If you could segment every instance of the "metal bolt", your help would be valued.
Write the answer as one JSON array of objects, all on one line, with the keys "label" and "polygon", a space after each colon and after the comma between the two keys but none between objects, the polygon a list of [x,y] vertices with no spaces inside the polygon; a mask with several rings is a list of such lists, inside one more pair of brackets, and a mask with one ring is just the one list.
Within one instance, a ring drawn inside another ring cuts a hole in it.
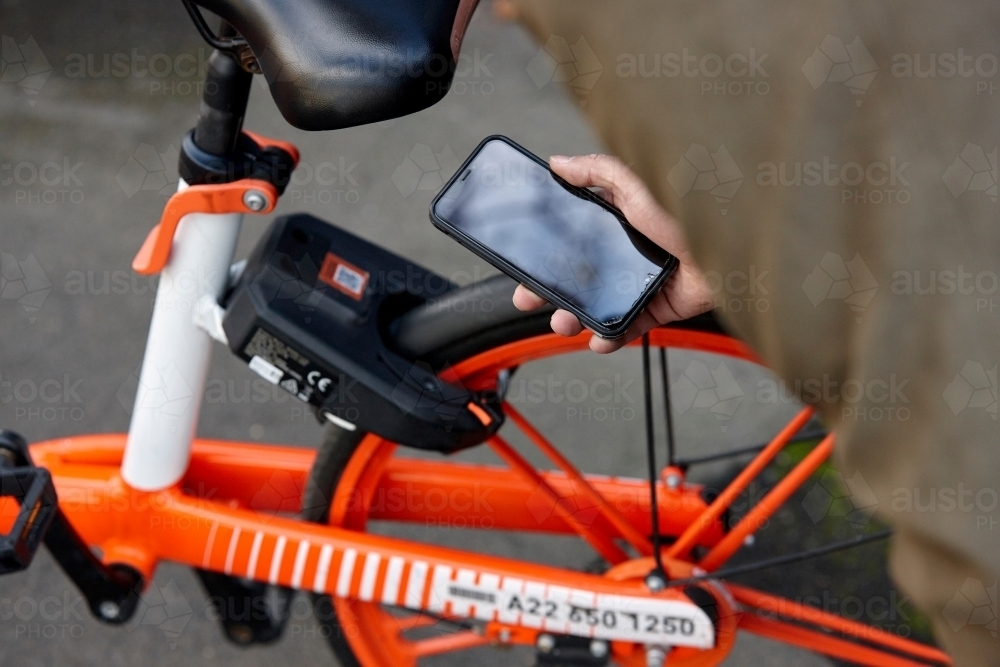
[{"label": "metal bolt", "polygon": [[666,482],[667,488],[671,490],[675,490],[679,488],[681,484],[681,476],[676,473],[669,473],[666,478]]},{"label": "metal bolt", "polygon": [[536,648],[543,653],[550,653],[555,647],[555,639],[551,634],[543,633],[538,636],[536,643]]},{"label": "metal bolt", "polygon": [[504,628],[499,631],[499,635],[498,635],[500,642],[505,643],[509,643],[511,639],[511,633],[509,629]]},{"label": "metal bolt", "polygon": [[647,667],[662,667],[666,661],[666,653],[663,648],[657,646],[653,646],[646,649],[646,661]]},{"label": "metal bolt", "polygon": [[243,202],[247,208],[253,211],[260,211],[267,207],[268,201],[264,194],[255,190],[248,190],[243,197]]},{"label": "metal bolt", "polygon": [[593,657],[600,659],[608,655],[608,645],[606,641],[596,639],[591,641],[590,646],[590,652]]},{"label": "metal bolt", "polygon": [[750,534],[745,537],[743,542],[745,546],[753,546],[755,542],[755,536],[752,534]]},{"label": "metal bolt", "polygon": [[650,591],[656,593],[662,591],[666,586],[666,581],[658,572],[648,574],[645,580],[645,584]]},{"label": "metal bolt", "polygon": [[256,58],[251,50],[247,47],[243,47],[239,53],[239,60],[241,65],[245,71],[255,74],[261,74],[261,68]]},{"label": "metal bolt", "polygon": [[118,604],[109,600],[100,602],[98,610],[102,618],[109,620],[114,620],[118,619],[120,612],[120,608]]}]

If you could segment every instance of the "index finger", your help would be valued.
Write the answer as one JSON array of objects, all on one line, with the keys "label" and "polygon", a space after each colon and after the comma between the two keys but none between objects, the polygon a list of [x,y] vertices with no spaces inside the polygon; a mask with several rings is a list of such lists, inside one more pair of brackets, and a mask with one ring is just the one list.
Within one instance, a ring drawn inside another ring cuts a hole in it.
[{"label": "index finger", "polygon": [[519,284],[515,290],[512,300],[516,308],[522,311],[532,311],[546,305],[547,301],[533,292],[523,284]]},{"label": "index finger", "polygon": [[625,212],[625,208],[636,202],[645,192],[645,187],[641,179],[633,172],[619,158],[608,155],[590,154],[592,155],[569,157],[553,155],[550,159],[550,166],[555,173],[573,185],[588,187],[596,186],[604,189],[614,198],[615,204]]}]

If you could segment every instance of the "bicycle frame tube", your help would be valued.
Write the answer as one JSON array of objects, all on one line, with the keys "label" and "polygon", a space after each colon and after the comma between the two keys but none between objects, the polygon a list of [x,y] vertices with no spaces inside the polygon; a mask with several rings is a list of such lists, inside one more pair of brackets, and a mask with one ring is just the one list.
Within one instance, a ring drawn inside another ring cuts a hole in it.
[{"label": "bicycle frame tube", "polygon": [[[371,534],[337,526],[313,524],[280,516],[300,510],[301,491],[316,453],[296,448],[203,440],[194,440],[192,464],[180,485],[152,493],[129,488],[117,474],[125,437],[109,434],[68,438],[32,445],[32,459],[52,472],[63,511],[87,543],[101,548],[105,561],[128,564],[149,580],[161,560],[346,599],[389,604],[451,618],[477,618],[488,623],[485,640],[478,634],[474,645],[486,642],[502,628],[515,631],[518,643],[534,645],[538,632],[565,632],[601,638],[600,629],[553,624],[529,614],[477,605],[471,598],[450,592],[452,586],[471,592],[581,600],[580,605],[611,604],[629,614],[668,608],[701,615],[682,592],[671,588],[654,594],[641,581],[652,566],[652,558],[632,560],[601,576]],[[746,588],[712,583],[719,621],[715,634],[672,644],[702,651],[703,665],[717,664],[731,648],[735,626],[794,645],[872,667],[950,664],[948,657],[936,649],[896,637],[875,628]],[[339,499],[338,512],[360,502],[373,508],[372,518],[408,521],[440,518],[428,502],[446,496],[468,514],[481,484],[495,491],[484,495],[493,505],[480,514],[504,520],[497,528],[574,530],[561,516],[542,519],[524,510],[534,490],[514,470],[468,464],[452,471],[448,463],[402,460],[377,471],[380,491],[371,497]],[[587,482],[609,500],[630,510],[623,516],[636,527],[649,522],[648,507],[632,506],[641,481],[588,475]],[[708,509],[695,490],[664,490],[660,498],[662,517],[681,506],[687,522]],[[686,578],[698,572],[695,564],[665,557],[670,579]],[[571,480],[560,473],[546,473],[546,482],[571,493]],[[720,543],[720,530],[705,532],[706,546]],[[681,526],[665,523],[668,534],[679,534]],[[378,444],[371,434],[361,447]],[[507,501],[522,511],[508,513]]]},{"label": "bicycle frame tube", "polygon": [[[122,479],[132,487],[147,491],[156,491],[172,486],[181,479],[188,465],[191,443],[195,434],[210,356],[212,340],[193,320],[195,306],[201,297],[207,295],[218,301],[225,289],[242,222],[242,213],[218,214],[192,213],[183,218],[175,235],[169,261],[163,271],[158,288],[121,470]],[[189,187],[181,180],[179,192]]]}]

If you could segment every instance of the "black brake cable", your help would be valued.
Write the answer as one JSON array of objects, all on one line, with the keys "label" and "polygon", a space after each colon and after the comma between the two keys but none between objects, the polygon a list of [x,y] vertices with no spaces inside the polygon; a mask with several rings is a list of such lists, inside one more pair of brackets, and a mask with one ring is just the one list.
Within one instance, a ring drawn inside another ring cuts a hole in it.
[{"label": "black brake cable", "polygon": [[655,436],[654,429],[654,419],[652,401],[649,338],[648,333],[642,335],[642,356],[645,409],[647,456],[651,504],[651,531],[653,555],[656,567],[647,577],[647,584],[652,588],[662,589],[667,580],[666,570],[663,565],[660,545],[661,541],[659,529],[658,506],[656,487]]},{"label": "black brake cable", "polygon": [[683,579],[675,580],[670,582],[670,586],[684,586],[708,580],[721,579],[750,573],[773,567],[794,563],[823,556],[832,553],[856,547],[890,537],[893,532],[890,528],[879,532],[860,536],[851,539],[833,543],[793,554],[766,559],[742,565],[720,569],[714,572]]},{"label": "black brake cable", "polygon": [[660,366],[666,425],[667,466],[675,466],[677,463],[675,447],[674,429],[672,415],[671,398],[668,380],[669,376],[668,369],[667,347],[660,347]]}]

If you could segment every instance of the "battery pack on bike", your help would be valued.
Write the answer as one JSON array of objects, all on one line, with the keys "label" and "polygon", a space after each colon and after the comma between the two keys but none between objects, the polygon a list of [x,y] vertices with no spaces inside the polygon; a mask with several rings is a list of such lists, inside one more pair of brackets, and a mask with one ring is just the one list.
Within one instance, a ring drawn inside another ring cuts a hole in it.
[{"label": "battery pack on bike", "polygon": [[231,350],[266,380],[314,407],[319,416],[344,428],[371,432],[405,446],[449,452],[480,444],[498,429],[504,418],[494,400],[441,379],[428,365],[404,358],[385,343],[388,325],[404,311],[455,288],[447,279],[322,220],[302,213],[276,219],[252,253],[225,303],[223,326]]}]

